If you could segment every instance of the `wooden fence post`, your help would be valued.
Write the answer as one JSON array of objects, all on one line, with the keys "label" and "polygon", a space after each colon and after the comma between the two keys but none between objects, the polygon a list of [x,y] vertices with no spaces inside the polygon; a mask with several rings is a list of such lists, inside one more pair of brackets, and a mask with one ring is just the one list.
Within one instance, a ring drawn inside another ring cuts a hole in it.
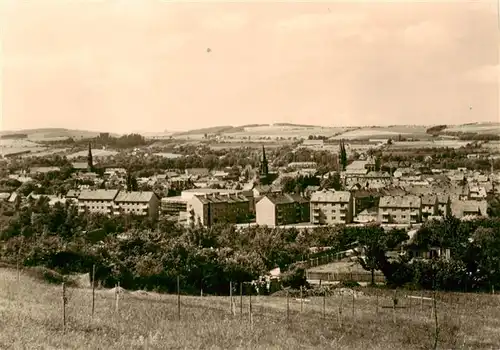
[{"label": "wooden fence post", "polygon": [[240,319],[244,318],[243,317],[243,282],[240,282]]},{"label": "wooden fence post", "polygon": [[397,289],[395,289],[393,300],[393,323],[396,324],[396,312],[397,296]]},{"label": "wooden fence post", "polygon": [[19,255],[18,253],[16,265],[17,275],[17,281],[19,284],[20,280],[20,272]]},{"label": "wooden fence post", "polygon": [[326,291],[325,289],[323,296],[323,319],[326,319]]},{"label": "wooden fence post", "polygon": [[286,313],[287,321],[287,325],[289,325],[290,321],[290,314],[289,297],[289,292],[287,289],[286,298]]},{"label": "wooden fence post", "polygon": [[66,294],[66,287],[65,282],[62,282],[62,312],[63,329],[63,333],[65,332],[66,328],[66,301],[67,303]]},{"label": "wooden fence post", "polygon": [[341,298],[338,311],[338,320],[340,328],[342,328],[342,316],[343,300],[343,293],[341,293]]},{"label": "wooden fence post", "polygon": [[434,345],[433,349],[437,349],[439,334],[439,329],[437,311],[437,306],[436,295],[436,291],[434,291],[433,300],[433,309],[435,325],[435,334]]},{"label": "wooden fence post", "polygon": [[181,311],[180,294],[180,278],[181,277],[177,276],[177,317],[180,322],[181,316]]},{"label": "wooden fence post", "polygon": [[412,298],[410,295],[409,300],[409,313],[412,314]]},{"label": "wooden fence post", "polygon": [[119,311],[119,299],[120,283],[118,282],[115,286],[115,310],[117,314]]},{"label": "wooden fence post", "polygon": [[420,306],[420,310],[423,311],[424,294],[424,293],[423,289],[421,292],[421,299]]},{"label": "wooden fence post", "polygon": [[94,314],[95,304],[95,265],[94,263],[92,270],[92,305],[91,316],[93,319]]},{"label": "wooden fence post", "polygon": [[230,288],[229,292],[230,296],[230,313],[234,315],[235,313],[233,302],[232,285],[233,287],[232,282],[233,281],[230,281],[229,290]]},{"label": "wooden fence post", "polygon": [[252,301],[252,293],[250,293],[249,298],[249,317],[250,321],[251,329],[253,329],[253,318]]},{"label": "wooden fence post", "polygon": [[300,311],[303,312],[303,286],[300,286]]},{"label": "wooden fence post", "polygon": [[355,294],[353,289],[352,298],[352,316],[354,320],[355,312]]}]

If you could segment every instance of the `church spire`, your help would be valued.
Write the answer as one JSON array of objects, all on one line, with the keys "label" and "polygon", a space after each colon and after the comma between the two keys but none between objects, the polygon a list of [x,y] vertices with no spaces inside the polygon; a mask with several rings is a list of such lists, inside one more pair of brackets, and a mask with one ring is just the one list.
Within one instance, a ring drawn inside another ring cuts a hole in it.
[{"label": "church spire", "polygon": [[92,171],[93,167],[93,159],[92,155],[91,142],[89,142],[88,145],[88,167],[89,171]]},{"label": "church spire", "polygon": [[261,171],[261,175],[268,177],[268,163],[265,152],[265,148],[263,144],[262,149],[262,154]]}]

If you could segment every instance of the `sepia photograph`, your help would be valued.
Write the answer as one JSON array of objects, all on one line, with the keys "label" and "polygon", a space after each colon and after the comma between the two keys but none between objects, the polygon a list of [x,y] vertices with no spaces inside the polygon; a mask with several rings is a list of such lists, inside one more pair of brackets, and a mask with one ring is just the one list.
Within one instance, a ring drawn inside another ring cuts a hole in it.
[{"label": "sepia photograph", "polygon": [[0,349],[360,349],[397,350],[500,349],[500,0],[407,0],[279,1],[83,0],[0,0]]}]

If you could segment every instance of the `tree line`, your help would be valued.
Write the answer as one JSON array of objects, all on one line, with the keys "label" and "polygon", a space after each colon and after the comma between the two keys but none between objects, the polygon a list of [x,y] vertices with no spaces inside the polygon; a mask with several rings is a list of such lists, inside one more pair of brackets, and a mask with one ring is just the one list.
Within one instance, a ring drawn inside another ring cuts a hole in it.
[{"label": "tree line", "polygon": [[[229,282],[244,282],[256,280],[273,268],[280,267],[284,273],[284,281],[304,282],[304,266],[299,262],[310,257],[310,247],[332,247],[330,253],[358,247],[357,260],[366,271],[382,271],[389,285],[398,287],[469,291],[485,290],[500,287],[500,220],[496,218],[461,221],[453,217],[424,224],[410,240],[407,231],[398,229],[386,231],[379,225],[374,224],[361,227],[327,226],[301,231],[294,229],[273,228],[258,226],[244,228],[238,231],[234,226],[221,224],[208,228],[197,226],[184,227],[163,218],[155,222],[150,219],[131,216],[107,217],[99,214],[79,213],[76,206],[57,204],[51,208],[44,197],[37,200],[31,199],[29,205],[16,208],[3,204],[0,208],[0,260],[12,263],[19,261],[26,266],[42,266],[64,273],[88,273],[94,264],[97,268],[97,279],[105,286],[113,286],[118,280],[124,288],[174,292],[176,277],[181,275],[186,293],[199,293],[200,287],[207,293],[226,294]],[[452,258],[435,257],[425,261],[413,259],[413,254],[430,250],[434,247],[450,249]]]}]

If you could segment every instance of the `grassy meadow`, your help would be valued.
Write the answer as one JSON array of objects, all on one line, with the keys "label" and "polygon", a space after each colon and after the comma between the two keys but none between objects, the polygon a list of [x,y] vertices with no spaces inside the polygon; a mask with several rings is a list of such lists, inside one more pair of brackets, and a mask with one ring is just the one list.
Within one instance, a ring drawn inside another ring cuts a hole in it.
[{"label": "grassy meadow", "polygon": [[[396,310],[392,306],[393,291],[375,291],[368,289],[360,289],[361,295],[333,295],[325,297],[307,297],[302,304],[296,296],[288,298],[289,310],[287,318],[287,297],[252,297],[252,323],[249,316],[249,296],[243,296],[243,307],[240,311],[240,296],[234,296],[234,313],[230,313],[230,297],[205,297],[181,296],[180,320],[178,320],[177,295],[162,295],[142,291],[134,292],[124,291],[119,298],[117,312],[114,290],[96,290],[94,318],[91,317],[92,294],[90,289],[67,288],[66,327],[63,331],[62,285],[51,285],[21,273],[19,281],[15,270],[3,268],[0,272],[0,349],[244,349],[433,349],[435,336],[435,321],[430,301],[411,300],[403,297],[402,291]],[[500,311],[498,297],[489,295],[440,294],[437,301],[438,349],[494,349],[500,344]],[[339,323],[339,308],[342,304],[342,315]]]}]

